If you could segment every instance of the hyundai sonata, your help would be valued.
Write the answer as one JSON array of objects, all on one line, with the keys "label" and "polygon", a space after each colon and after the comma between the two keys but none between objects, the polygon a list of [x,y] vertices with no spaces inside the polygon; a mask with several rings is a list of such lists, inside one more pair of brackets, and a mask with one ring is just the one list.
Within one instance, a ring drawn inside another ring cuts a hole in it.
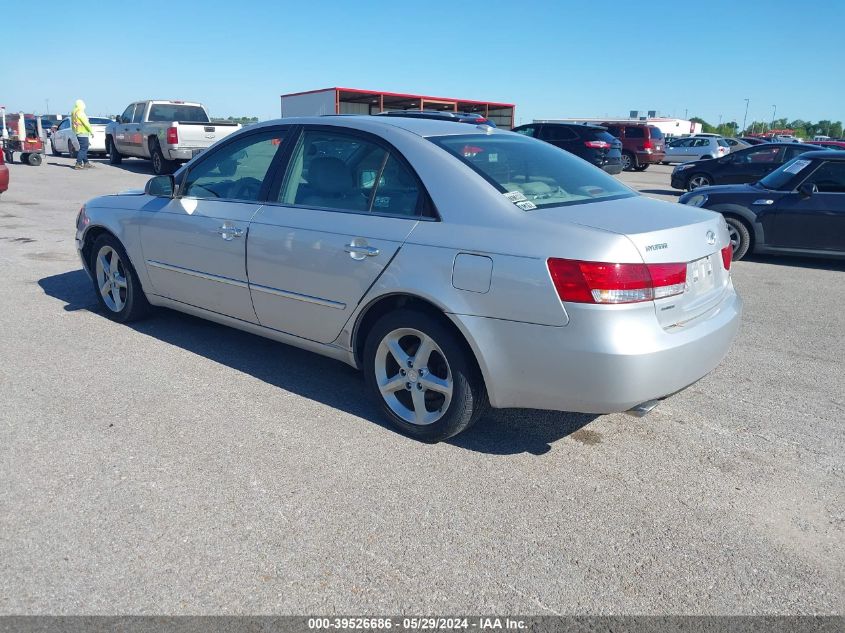
[{"label": "hyundai sonata", "polygon": [[153,178],[144,190],[100,197],[85,203],[77,219],[77,247],[104,313],[120,323],[139,318],[153,305],[176,309],[335,358],[363,370],[366,387],[387,417],[404,433],[426,441],[443,440],[469,427],[488,407],[523,407],[597,413],[646,410],[709,373],[725,356],[739,325],[741,306],[730,277],[731,250],[726,224],[719,213],[645,198],[593,166],[545,142],[487,126],[397,117],[331,116],[285,119],[252,126],[217,143],[172,175]]}]

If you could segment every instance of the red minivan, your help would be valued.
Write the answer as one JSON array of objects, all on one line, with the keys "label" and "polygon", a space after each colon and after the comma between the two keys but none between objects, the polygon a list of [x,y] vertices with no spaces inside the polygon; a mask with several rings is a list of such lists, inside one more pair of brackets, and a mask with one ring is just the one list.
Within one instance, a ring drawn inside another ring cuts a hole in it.
[{"label": "red minivan", "polygon": [[9,171],[4,159],[4,152],[0,152],[0,195],[8,189],[9,177]]},{"label": "red minivan", "polygon": [[624,170],[644,171],[650,164],[663,162],[665,151],[665,139],[661,130],[655,126],[644,123],[623,123],[606,122],[599,124],[607,128],[607,132],[622,141],[622,165]]}]

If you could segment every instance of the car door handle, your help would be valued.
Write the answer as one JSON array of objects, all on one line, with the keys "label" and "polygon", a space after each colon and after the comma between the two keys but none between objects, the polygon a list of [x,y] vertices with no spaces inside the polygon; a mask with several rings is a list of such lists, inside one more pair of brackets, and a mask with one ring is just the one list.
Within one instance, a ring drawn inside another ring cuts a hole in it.
[{"label": "car door handle", "polygon": [[237,227],[229,226],[225,226],[225,225],[211,231],[221,236],[225,241],[230,241],[236,237],[242,237],[244,232],[243,229]]},{"label": "car door handle", "polygon": [[370,246],[355,244],[354,242],[345,245],[345,252],[349,253],[352,259],[358,260],[362,260],[366,257],[373,257],[379,255],[380,252],[378,248]]}]

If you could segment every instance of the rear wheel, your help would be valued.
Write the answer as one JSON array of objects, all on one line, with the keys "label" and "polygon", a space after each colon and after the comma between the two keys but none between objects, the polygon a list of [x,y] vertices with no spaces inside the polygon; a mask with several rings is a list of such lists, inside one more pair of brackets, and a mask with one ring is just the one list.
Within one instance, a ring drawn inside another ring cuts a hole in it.
[{"label": "rear wheel", "polygon": [[166,159],[164,156],[159,144],[158,139],[153,138],[150,142],[150,151],[153,170],[156,175],[162,175],[174,172],[175,162]]},{"label": "rear wheel", "polygon": [[643,164],[639,164],[634,167],[634,170],[638,172],[645,171],[649,166],[649,164],[645,163]]},{"label": "rear wheel", "polygon": [[687,185],[687,190],[691,191],[697,188],[702,187],[709,186],[713,184],[711,177],[706,174],[697,173],[690,176]]},{"label": "rear wheel", "polygon": [[117,165],[121,164],[122,160],[122,156],[117,149],[112,138],[108,137],[106,141],[107,150],[109,158],[109,163],[113,165]]},{"label": "rear wheel", "polygon": [[138,319],[146,315],[150,308],[137,276],[122,245],[115,237],[109,234],[103,234],[95,241],[89,266],[92,273],[95,292],[99,303],[109,318],[122,323]]},{"label": "rear wheel", "polygon": [[629,152],[623,152],[621,159],[622,167],[624,171],[628,171],[632,170],[636,163],[635,157]]},{"label": "rear wheel", "polygon": [[743,258],[747,253],[751,245],[751,233],[746,223],[740,219],[732,216],[725,216],[725,220],[728,228],[729,236],[732,249],[732,257],[733,261],[737,261]]},{"label": "rear wheel", "polygon": [[56,140],[54,136],[50,141],[51,145],[51,151],[53,156],[61,156],[62,154],[61,152],[57,150],[56,145]]},{"label": "rear wheel", "polygon": [[37,153],[31,153],[27,155],[27,163],[32,166],[40,166],[42,163],[42,158],[41,154]]},{"label": "rear wheel", "polygon": [[424,441],[435,442],[447,439],[469,428],[487,409],[487,395],[483,380],[465,343],[442,321],[425,313],[400,308],[378,320],[367,336],[363,357],[366,386],[384,413],[401,432]]}]

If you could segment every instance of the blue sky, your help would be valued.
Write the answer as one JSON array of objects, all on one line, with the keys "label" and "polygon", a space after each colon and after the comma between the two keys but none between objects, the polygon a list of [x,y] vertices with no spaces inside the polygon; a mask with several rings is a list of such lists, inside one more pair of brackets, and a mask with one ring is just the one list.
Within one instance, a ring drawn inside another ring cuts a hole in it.
[{"label": "blue sky", "polygon": [[[776,104],[778,117],[845,120],[845,37],[845,0],[668,2],[489,1],[485,2],[333,1],[289,2],[264,0],[118,3],[4,0],[4,58],[0,66],[0,103],[11,109],[44,112],[49,99],[50,110],[68,112],[77,97],[87,101],[89,114],[116,114],[135,99],[169,98],[203,101],[214,116],[278,117],[280,93],[340,86],[516,103],[517,122],[569,116],[618,116],[632,109],[655,109],[666,115],[698,115],[713,123],[743,119],[746,97],[751,101],[747,119],[769,120]],[[16,14],[25,26],[37,5],[39,39],[30,28],[13,29]]]}]

